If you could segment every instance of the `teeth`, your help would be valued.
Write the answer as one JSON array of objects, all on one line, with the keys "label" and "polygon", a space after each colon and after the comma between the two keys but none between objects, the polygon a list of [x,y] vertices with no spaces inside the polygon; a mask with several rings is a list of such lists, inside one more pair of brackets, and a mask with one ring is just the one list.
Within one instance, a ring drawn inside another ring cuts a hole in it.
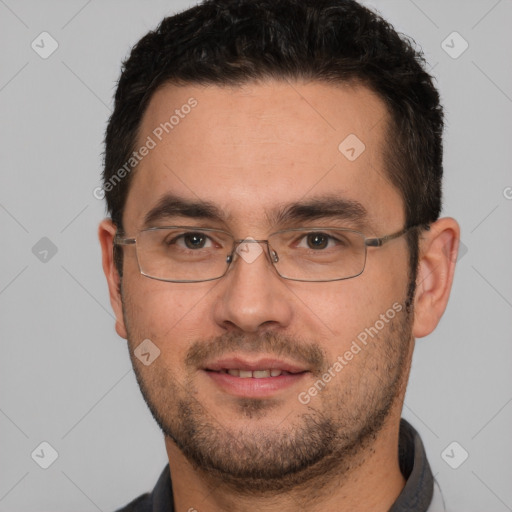
[{"label": "teeth", "polygon": [[257,371],[253,371],[252,374],[253,378],[266,378],[270,377],[270,370],[259,370]]},{"label": "teeth", "polygon": [[256,370],[254,371],[235,369],[222,370],[230,375],[241,378],[262,378],[275,377],[279,376],[283,374],[287,374],[288,373],[278,369],[264,370]]}]

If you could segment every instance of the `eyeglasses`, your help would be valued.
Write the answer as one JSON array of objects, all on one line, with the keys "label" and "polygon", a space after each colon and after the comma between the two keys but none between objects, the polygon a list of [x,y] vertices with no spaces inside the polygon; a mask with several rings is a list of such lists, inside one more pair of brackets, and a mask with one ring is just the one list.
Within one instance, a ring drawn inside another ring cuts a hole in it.
[{"label": "eyeglasses", "polygon": [[269,236],[267,240],[258,240],[250,239],[237,240],[229,233],[222,230],[189,226],[154,227],[142,230],[135,238],[124,238],[116,233],[113,244],[121,246],[135,245],[140,273],[146,277],[167,282],[188,283],[216,280],[224,276],[237,254],[250,263],[263,253],[260,244],[264,244],[270,261],[280,277],[290,280],[309,282],[325,282],[349,279],[360,275],[364,271],[367,254],[367,247],[378,247],[405,234],[420,225],[414,225],[392,234],[377,238],[368,238],[362,233],[351,229],[318,227],[289,229],[276,232]]}]

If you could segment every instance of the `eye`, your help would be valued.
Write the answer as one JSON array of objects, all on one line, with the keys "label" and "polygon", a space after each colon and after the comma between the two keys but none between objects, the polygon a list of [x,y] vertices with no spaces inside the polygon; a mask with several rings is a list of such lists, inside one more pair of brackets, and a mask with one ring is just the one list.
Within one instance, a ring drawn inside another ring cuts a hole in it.
[{"label": "eye", "polygon": [[331,236],[325,233],[317,232],[313,232],[307,234],[302,237],[301,242],[296,246],[298,247],[311,249],[316,250],[320,250],[333,247],[337,245],[338,240]]},{"label": "eye", "polygon": [[212,247],[212,240],[207,236],[203,233],[199,232],[188,232],[180,235],[167,242],[169,246],[173,244],[180,246],[193,250],[208,248]]}]

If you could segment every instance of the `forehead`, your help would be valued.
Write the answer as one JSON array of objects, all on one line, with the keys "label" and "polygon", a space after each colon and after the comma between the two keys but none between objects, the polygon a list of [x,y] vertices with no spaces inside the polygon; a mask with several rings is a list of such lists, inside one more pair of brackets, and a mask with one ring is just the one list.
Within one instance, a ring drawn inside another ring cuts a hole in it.
[{"label": "forehead", "polygon": [[383,152],[388,114],[382,101],[366,87],[349,84],[308,83],[268,81],[232,87],[190,85],[186,86],[165,85],[154,94],[142,119],[136,147],[153,146],[136,167],[125,207],[125,224],[140,227],[144,215],[166,194],[170,193],[190,200],[197,199],[217,205],[224,214],[226,223],[259,226],[271,218],[267,212],[302,199],[326,194],[361,203],[367,211],[370,220],[397,224],[403,217],[403,204],[397,190],[389,183],[384,170]]}]

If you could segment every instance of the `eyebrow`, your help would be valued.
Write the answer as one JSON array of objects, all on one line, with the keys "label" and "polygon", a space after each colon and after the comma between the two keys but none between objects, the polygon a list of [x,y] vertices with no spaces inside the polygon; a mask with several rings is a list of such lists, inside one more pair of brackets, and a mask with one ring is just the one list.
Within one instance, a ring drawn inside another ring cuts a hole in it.
[{"label": "eyebrow", "polygon": [[358,226],[363,227],[368,216],[366,208],[360,202],[346,198],[342,198],[337,195],[328,194],[311,198],[305,201],[288,204],[283,206],[266,217],[275,225],[282,225],[318,220],[340,220],[354,223]]},{"label": "eyebrow", "polygon": [[212,220],[224,220],[225,216],[221,209],[211,202],[200,200],[193,201],[170,194],[165,194],[158,202],[145,216],[143,224],[147,227],[156,222],[167,218],[180,217],[185,217],[193,219]]},{"label": "eyebrow", "polygon": [[[367,211],[360,202],[330,194],[326,194],[301,201],[282,205],[266,213],[266,218],[270,225],[277,226],[316,220],[341,220],[355,223],[359,227],[363,227],[368,216]],[[221,222],[227,222],[228,215],[218,206],[211,202],[203,200],[190,200],[171,194],[163,195],[156,205],[145,215],[144,226],[149,227],[156,222],[177,217],[183,217],[198,220],[205,220]]]}]

